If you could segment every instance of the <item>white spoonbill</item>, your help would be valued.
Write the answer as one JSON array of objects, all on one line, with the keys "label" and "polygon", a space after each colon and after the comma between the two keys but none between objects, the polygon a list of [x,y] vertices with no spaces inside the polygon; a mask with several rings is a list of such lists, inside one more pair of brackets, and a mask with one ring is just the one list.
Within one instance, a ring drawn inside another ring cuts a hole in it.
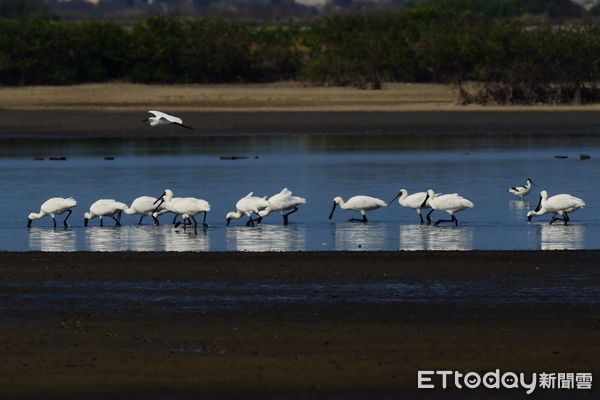
[{"label": "white spoonbill", "polygon": [[429,189],[427,192],[427,196],[425,200],[422,204],[422,207],[426,206],[428,201],[430,207],[434,210],[443,211],[449,214],[452,218],[449,220],[439,220],[434,223],[435,226],[442,222],[454,222],[456,227],[458,225],[458,221],[455,216],[454,213],[461,211],[467,208],[473,208],[474,204],[469,200],[455,193],[453,194],[436,195],[433,190]]},{"label": "white spoonbill", "polygon": [[138,225],[142,225],[142,221],[145,216],[152,216],[154,224],[159,225],[159,220],[152,214],[156,211],[157,216],[168,212],[162,203],[157,209],[155,204],[158,199],[150,196],[142,196],[133,200],[130,207],[122,211],[130,215],[136,214],[140,214]]},{"label": "white spoonbill", "polygon": [[[532,221],[532,216],[537,216],[549,213],[554,214],[549,224],[551,224],[557,220],[562,220],[566,226],[570,219],[568,214],[577,210],[585,206],[587,204],[581,199],[568,194],[559,194],[548,198],[548,194],[546,190],[542,190],[540,193],[540,199],[536,208],[534,211],[529,211],[527,214],[528,221]],[[563,218],[556,217],[557,214]]]},{"label": "white spoonbill", "polygon": [[[192,197],[184,197],[174,198],[173,193],[170,189],[166,189],[162,195],[155,201],[159,203],[157,206],[153,215],[155,218],[158,214],[157,210],[164,202],[165,209],[176,214],[182,216],[183,220],[184,229],[186,225],[192,225],[192,220],[195,227],[197,226],[197,222],[195,216],[200,213],[204,213],[203,221],[202,221],[204,228],[209,226],[206,222],[207,211],[208,213],[211,209],[211,205],[205,200]],[[174,225],[179,226],[179,222]]]},{"label": "white spoonbill", "polygon": [[362,219],[351,218],[347,221],[352,222],[361,222],[365,223],[368,222],[365,212],[377,209],[381,207],[386,207],[387,203],[379,198],[375,198],[370,196],[359,195],[351,197],[346,203],[343,198],[338,196],[333,199],[333,206],[328,219],[332,219],[336,206],[339,205],[342,209],[358,211],[362,214]]},{"label": "white spoonbill", "polygon": [[533,183],[531,179],[527,179],[525,185],[516,186],[508,188],[508,191],[516,196],[522,201],[523,197],[527,195],[531,190]]},{"label": "white spoonbill", "polygon": [[257,220],[261,218],[259,212],[266,209],[269,205],[269,203],[266,199],[266,197],[258,197],[253,195],[253,192],[250,192],[244,197],[239,200],[236,204],[236,212],[229,212],[226,216],[226,225],[229,226],[231,219],[238,219],[245,215],[250,218],[249,219],[246,224],[246,226],[254,226],[254,221],[252,218],[253,213],[258,215]]},{"label": "white spoonbill", "polygon": [[53,225],[56,229],[56,223],[55,216],[68,212],[68,213],[63,222],[64,227],[68,227],[67,221],[72,212],[72,208],[74,208],[77,204],[76,200],[72,198],[53,197],[44,202],[41,206],[39,213],[29,213],[27,227],[31,227],[32,221],[43,217],[47,215],[51,216],[53,220]]},{"label": "white spoonbill", "polygon": [[[93,203],[90,207],[90,211],[84,214],[84,226],[88,226],[88,221],[98,216],[100,220],[100,226],[103,226],[103,217],[108,216],[112,218],[115,222],[115,226],[121,226],[120,222],[121,212],[128,208],[125,203],[119,202],[113,199],[100,199]],[[115,214],[117,214],[117,218],[115,218]]]},{"label": "white spoonbill", "polygon": [[[430,209],[429,200],[425,201],[427,197],[427,192],[419,192],[409,195],[407,189],[401,189],[398,194],[390,203],[399,198],[399,204],[405,208],[414,209],[418,214],[420,219],[420,223],[423,224],[424,222],[421,212],[422,209]],[[435,210],[431,209],[426,215],[426,218],[429,225],[431,223],[431,219],[430,215]],[[437,193],[436,196],[440,196]]]},{"label": "white spoonbill", "polygon": [[142,121],[143,122],[149,121],[151,126],[163,125],[172,124],[180,126],[189,129],[193,129],[192,127],[184,124],[181,118],[158,111],[149,111],[147,112],[154,115]]},{"label": "white spoonbill", "polygon": [[[298,206],[306,203],[306,199],[292,195],[292,192],[285,187],[281,192],[273,196],[268,199],[269,206],[258,213],[261,219],[274,211],[279,211],[283,218],[283,224],[288,225],[288,216],[298,211]],[[285,211],[290,211],[286,213]]]}]

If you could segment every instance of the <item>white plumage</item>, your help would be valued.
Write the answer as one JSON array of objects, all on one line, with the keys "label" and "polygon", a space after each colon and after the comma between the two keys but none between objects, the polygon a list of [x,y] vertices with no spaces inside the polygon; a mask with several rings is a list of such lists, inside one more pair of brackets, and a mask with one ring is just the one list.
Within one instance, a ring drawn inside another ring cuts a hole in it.
[{"label": "white plumage", "polygon": [[[540,199],[535,210],[527,212],[528,221],[531,221],[532,217],[550,213],[554,214],[549,224],[551,224],[557,220],[562,220],[566,226],[570,219],[568,214],[577,210],[585,206],[587,204],[581,199],[568,194],[559,194],[548,198],[548,194],[546,190],[542,190],[540,193]],[[555,216],[559,214],[562,218]]]},{"label": "white plumage", "polygon": [[[184,226],[192,224],[191,219],[196,227],[197,223],[195,216],[200,213],[204,213],[203,224],[204,227],[208,227],[206,220],[207,213],[211,210],[210,204],[205,200],[192,197],[182,197],[174,198],[173,193],[170,189],[166,189],[161,197],[157,198],[158,205],[156,211],[163,203],[166,210],[181,216],[184,220]],[[154,217],[158,216],[158,211],[152,214]],[[179,222],[175,225],[178,226]]]},{"label": "white plumage", "polygon": [[[419,192],[409,195],[407,189],[401,189],[398,194],[390,203],[391,203],[397,198],[400,205],[406,208],[413,209],[416,211],[419,216],[421,225],[424,221],[420,211],[423,209],[430,209],[429,200],[426,201],[427,197],[427,192]],[[431,219],[430,216],[433,211],[433,209],[427,213],[426,216],[428,223],[431,223]],[[436,196],[440,196],[437,193]]]},{"label": "white plumage", "polygon": [[[119,202],[113,199],[100,199],[93,203],[90,207],[90,211],[84,214],[84,226],[88,226],[88,221],[94,218],[99,217],[100,221],[100,225],[103,226],[103,217],[108,216],[112,218],[115,222],[115,226],[121,226],[120,221],[121,212],[128,208],[125,203]],[[115,218],[115,214],[117,214],[117,218]]]},{"label": "white plumage", "polygon": [[151,216],[155,224],[159,225],[158,219],[153,215],[156,211],[157,216],[169,211],[165,209],[164,204],[159,205],[157,209],[156,203],[158,199],[150,196],[141,196],[133,200],[130,207],[122,211],[130,215],[136,214],[140,214],[138,225],[142,225],[142,221],[145,216]]},{"label": "white plumage", "polygon": [[521,200],[530,192],[533,184],[531,179],[527,179],[525,185],[516,186],[508,188],[508,191],[516,196]]},{"label": "white plumage", "polygon": [[249,219],[246,224],[248,226],[254,226],[254,221],[251,215],[256,214],[260,216],[256,219],[261,218],[259,212],[265,209],[269,206],[269,202],[266,200],[266,196],[264,197],[258,197],[253,195],[253,192],[250,192],[244,197],[239,200],[236,204],[236,211],[230,212],[226,215],[226,225],[229,226],[231,219],[238,219],[245,215],[250,218]]},{"label": "white plumage", "polygon": [[153,115],[142,121],[144,122],[148,120],[151,126],[163,125],[172,124],[180,126],[185,128],[192,129],[192,127],[184,124],[181,118],[161,112],[161,111],[152,110],[147,112]]},{"label": "white plumage", "polygon": [[336,206],[339,205],[342,209],[358,211],[362,214],[362,219],[351,218],[348,222],[361,222],[365,223],[368,222],[365,212],[377,209],[381,207],[386,207],[387,203],[379,198],[375,198],[370,196],[359,195],[351,197],[346,203],[343,198],[338,196],[333,199],[333,206],[328,219],[332,219]]},{"label": "white plumage", "polygon": [[68,227],[67,220],[71,214],[74,207],[77,206],[77,202],[72,198],[53,197],[47,200],[41,205],[39,213],[30,213],[28,217],[28,222],[27,226],[31,228],[32,221],[43,217],[47,215],[51,216],[53,220],[53,226],[56,227],[56,223],[55,216],[62,214],[68,211],[68,213],[63,222],[64,227]]},{"label": "white plumage", "polygon": [[[283,218],[284,225],[288,225],[288,216],[298,210],[298,206],[306,203],[306,199],[292,195],[292,192],[285,187],[280,193],[274,195],[268,199],[269,206],[263,210],[259,211],[260,218],[264,217],[275,211],[279,211]],[[285,211],[290,211],[286,213]]]},{"label": "white plumage", "polygon": [[451,220],[438,220],[433,224],[437,226],[440,222],[454,222],[456,227],[458,225],[458,221],[455,216],[454,213],[461,211],[468,208],[473,208],[474,204],[469,200],[461,196],[456,193],[452,194],[436,195],[432,189],[427,190],[427,196],[424,202],[422,203],[422,207],[427,205],[427,202],[433,210],[443,211],[447,213],[451,216]]}]

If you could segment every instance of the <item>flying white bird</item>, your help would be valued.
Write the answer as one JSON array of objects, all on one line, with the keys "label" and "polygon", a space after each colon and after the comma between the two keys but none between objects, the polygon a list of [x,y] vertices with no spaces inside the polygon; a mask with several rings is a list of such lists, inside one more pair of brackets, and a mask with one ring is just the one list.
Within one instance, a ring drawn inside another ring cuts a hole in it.
[{"label": "flying white bird", "polygon": [[[283,218],[283,224],[288,225],[288,216],[298,211],[298,206],[306,203],[306,199],[296,196],[292,196],[292,192],[285,187],[281,192],[269,198],[268,201],[269,205],[263,210],[259,211],[260,218],[264,217],[275,211],[279,211]],[[285,211],[290,211],[286,213]]]},{"label": "flying white bird", "polygon": [[436,195],[433,190],[429,189],[427,192],[427,196],[420,207],[424,208],[428,204],[433,210],[444,211],[453,217],[449,220],[439,220],[434,223],[435,227],[442,222],[454,222],[456,227],[458,225],[458,221],[455,216],[454,213],[461,211],[467,208],[473,208],[474,204],[467,199],[455,193],[454,194]]},{"label": "flying white bird", "polygon": [[[172,190],[166,189],[162,195],[154,203],[159,203],[156,207],[155,211],[152,216],[156,217],[159,215],[157,211],[164,202],[165,209],[178,215],[182,216],[184,228],[188,225],[192,225],[192,219],[194,227],[198,225],[195,216],[200,213],[204,213],[203,222],[202,221],[204,228],[209,226],[206,222],[207,212],[211,211],[211,205],[205,200],[192,197],[184,197],[174,198]],[[181,223],[179,222],[174,225],[177,226]]]},{"label": "flying white bird", "polygon": [[358,211],[362,214],[362,219],[351,218],[348,222],[361,222],[365,223],[368,222],[365,212],[388,206],[386,202],[380,199],[369,196],[358,195],[352,197],[346,202],[340,196],[333,198],[333,206],[328,219],[332,219],[336,206],[339,205],[342,209]]},{"label": "flying white bird", "polygon": [[[113,199],[100,199],[93,203],[90,207],[90,211],[84,214],[84,226],[88,226],[88,221],[98,216],[100,220],[100,226],[103,226],[103,217],[107,216],[112,218],[115,222],[115,226],[121,226],[120,221],[121,213],[128,208],[125,203],[119,202]],[[117,214],[117,218],[115,218],[115,214]]]},{"label": "flying white bird", "polygon": [[160,111],[149,111],[147,112],[154,115],[147,118],[142,121],[143,122],[149,121],[151,126],[163,125],[172,124],[180,126],[185,128],[192,129],[192,127],[184,124],[181,118],[164,113]]},{"label": "flying white bird", "polygon": [[[407,189],[401,189],[398,194],[390,203],[399,198],[399,204],[405,208],[414,209],[418,214],[420,219],[420,223],[423,224],[424,222],[421,212],[422,209],[430,209],[429,201],[424,201],[427,197],[427,192],[419,192],[409,195]],[[430,216],[434,210],[432,208],[426,215],[427,221],[429,225],[431,222],[431,218]],[[436,196],[440,196],[437,193]],[[423,208],[423,203],[425,205]]]},{"label": "flying white bird", "polygon": [[68,212],[68,213],[63,222],[64,227],[68,227],[67,221],[72,212],[72,208],[74,208],[78,203],[72,198],[54,197],[47,200],[41,205],[39,213],[29,213],[27,227],[31,227],[32,221],[43,217],[47,215],[51,216],[53,220],[53,225],[56,229],[56,223],[55,216]]},{"label": "flying white bird", "polygon": [[159,220],[152,214],[156,211],[157,216],[168,212],[162,204],[157,208],[155,204],[157,200],[156,198],[149,196],[142,196],[135,199],[127,209],[123,210],[125,213],[130,215],[137,214],[141,215],[139,220],[138,225],[142,225],[142,221],[145,216],[152,216],[154,224],[159,225]]},{"label": "flying white bird", "polygon": [[533,184],[531,179],[527,179],[526,181],[526,185],[515,186],[513,187],[508,188],[508,191],[516,196],[521,200],[530,192]]},{"label": "flying white bird", "polygon": [[238,219],[245,215],[250,218],[249,219],[246,224],[246,226],[254,226],[254,221],[252,217],[253,213],[258,215],[257,220],[261,219],[259,212],[265,209],[269,206],[269,202],[266,200],[266,196],[262,197],[253,196],[253,192],[251,192],[239,200],[236,204],[236,212],[229,212],[226,216],[226,225],[229,226],[231,219]]},{"label": "flying white bird", "polygon": [[[542,190],[540,193],[540,199],[536,208],[534,211],[529,211],[527,214],[528,221],[532,221],[532,216],[537,216],[549,213],[554,214],[549,224],[551,224],[557,220],[562,220],[566,226],[570,219],[568,214],[577,210],[585,206],[587,204],[581,199],[568,194],[559,194],[548,198],[548,194],[546,190]],[[562,218],[555,216],[559,214]]]}]

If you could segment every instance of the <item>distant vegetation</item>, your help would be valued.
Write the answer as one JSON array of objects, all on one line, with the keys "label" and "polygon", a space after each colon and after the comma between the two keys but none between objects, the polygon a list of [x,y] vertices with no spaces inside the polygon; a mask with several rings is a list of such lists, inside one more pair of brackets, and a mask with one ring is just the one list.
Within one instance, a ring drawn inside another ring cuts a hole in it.
[{"label": "distant vegetation", "polygon": [[458,4],[475,3],[491,5],[495,1],[447,0],[445,6],[430,4],[408,7],[392,12],[325,17],[305,26],[259,26],[217,18],[184,18],[154,16],[135,22],[130,28],[111,22],[59,22],[40,18],[21,20],[0,19],[0,85],[63,84],[117,80],[151,83],[210,83],[297,80],[323,85],[348,85],[376,89],[386,82],[431,82],[457,84],[461,89],[461,101],[483,103],[588,102],[598,100],[597,84],[600,80],[600,26],[594,24],[557,27],[530,27],[517,20],[492,16],[488,11],[475,12],[461,10]]}]

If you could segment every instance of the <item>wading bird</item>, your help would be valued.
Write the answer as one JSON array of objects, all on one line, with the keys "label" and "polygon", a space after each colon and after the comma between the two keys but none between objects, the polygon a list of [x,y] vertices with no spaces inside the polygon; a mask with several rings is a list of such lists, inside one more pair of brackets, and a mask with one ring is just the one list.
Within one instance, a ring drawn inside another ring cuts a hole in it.
[{"label": "wading bird", "polygon": [[266,197],[261,197],[253,196],[253,192],[251,192],[239,200],[236,204],[236,212],[229,212],[226,216],[226,225],[229,226],[231,219],[238,219],[245,215],[249,218],[245,226],[254,226],[254,221],[252,217],[253,213],[258,215],[256,221],[259,222],[262,218],[259,213],[259,212],[266,209],[269,205],[269,203],[266,199]]},{"label": "wading bird", "polygon": [[[537,216],[549,213],[553,214],[550,224],[551,224],[557,220],[562,220],[566,226],[570,219],[568,214],[577,210],[585,206],[587,204],[581,199],[568,194],[559,194],[548,198],[548,194],[546,190],[542,190],[540,193],[540,198],[536,210],[527,212],[527,217],[528,221],[531,221],[533,216]],[[555,216],[560,214],[561,218]]]},{"label": "wading bird", "polygon": [[[390,201],[390,205],[397,198],[399,198],[399,204],[405,208],[414,209],[418,214],[420,219],[420,223],[423,224],[424,222],[421,212],[422,209],[430,209],[429,201],[425,201],[427,194],[426,192],[419,192],[409,195],[407,189],[401,189],[396,197]],[[431,218],[430,216],[434,210],[432,208],[426,215],[427,221],[429,225],[431,222]],[[437,193],[436,196],[440,196]],[[423,208],[423,203],[425,205]]]},{"label": "wading bird", "polygon": [[[197,226],[197,222],[195,216],[200,213],[204,213],[202,224],[205,228],[209,226],[206,222],[207,212],[211,211],[211,205],[205,200],[192,197],[184,197],[174,198],[172,190],[166,189],[162,195],[156,200],[157,205],[153,216],[157,218],[158,212],[156,211],[164,202],[165,209],[178,215],[182,216],[184,228],[188,225],[192,225],[192,221],[195,228]],[[181,223],[179,222],[175,223],[176,227]]]},{"label": "wading bird", "polygon": [[[115,226],[121,226],[120,221],[122,211],[128,208],[125,203],[119,202],[113,199],[100,199],[93,203],[90,207],[90,211],[84,214],[84,226],[88,226],[88,221],[98,216],[100,220],[100,226],[103,226],[103,217],[111,217],[115,222]],[[115,219],[115,214],[118,216]]]},{"label": "wading bird", "polygon": [[461,211],[467,208],[473,208],[474,204],[467,199],[455,193],[455,194],[436,195],[433,190],[429,189],[426,197],[421,206],[423,209],[427,204],[434,210],[443,211],[447,213],[451,216],[451,220],[439,220],[434,223],[435,227],[442,222],[454,222],[456,227],[458,225],[458,221],[455,216],[454,213]]},{"label": "wading bird", "polygon": [[369,196],[358,195],[352,197],[346,202],[340,196],[333,198],[333,206],[328,219],[332,219],[335,210],[337,205],[346,210],[352,210],[360,212],[362,216],[362,219],[351,218],[347,221],[352,222],[361,222],[365,223],[368,222],[365,212],[388,206],[386,202],[380,199]]},{"label": "wading bird", "polygon": [[160,111],[149,111],[147,112],[154,115],[141,121],[144,122],[149,122],[151,126],[163,125],[172,124],[180,126],[189,129],[193,129],[192,127],[184,124],[181,118],[164,113]]},{"label": "wading bird", "polygon": [[260,218],[265,217],[274,211],[279,211],[283,218],[283,224],[288,225],[288,216],[298,211],[298,206],[306,203],[306,199],[296,196],[292,196],[292,192],[285,187],[281,192],[269,198],[268,201],[269,205],[258,213]]},{"label": "wading bird", "polygon": [[521,200],[530,192],[533,184],[531,179],[527,179],[526,181],[526,185],[522,185],[508,188],[508,191],[516,196]]},{"label": "wading bird", "polygon": [[68,227],[67,221],[72,212],[72,208],[74,208],[78,203],[72,198],[53,197],[47,200],[41,205],[39,213],[29,213],[27,227],[31,227],[32,222],[34,219],[38,219],[48,215],[52,216],[53,224],[54,228],[56,228],[56,221],[55,216],[68,212],[68,213],[63,222],[64,227]]},{"label": "wading bird", "polygon": [[[123,210],[125,213],[131,215],[136,214],[140,214],[138,225],[142,225],[142,221],[145,216],[151,216],[153,220],[154,224],[159,225],[158,216],[168,212],[162,204],[156,207],[157,198],[149,196],[142,196],[135,199],[127,209]],[[156,212],[157,216],[152,215]]]}]

